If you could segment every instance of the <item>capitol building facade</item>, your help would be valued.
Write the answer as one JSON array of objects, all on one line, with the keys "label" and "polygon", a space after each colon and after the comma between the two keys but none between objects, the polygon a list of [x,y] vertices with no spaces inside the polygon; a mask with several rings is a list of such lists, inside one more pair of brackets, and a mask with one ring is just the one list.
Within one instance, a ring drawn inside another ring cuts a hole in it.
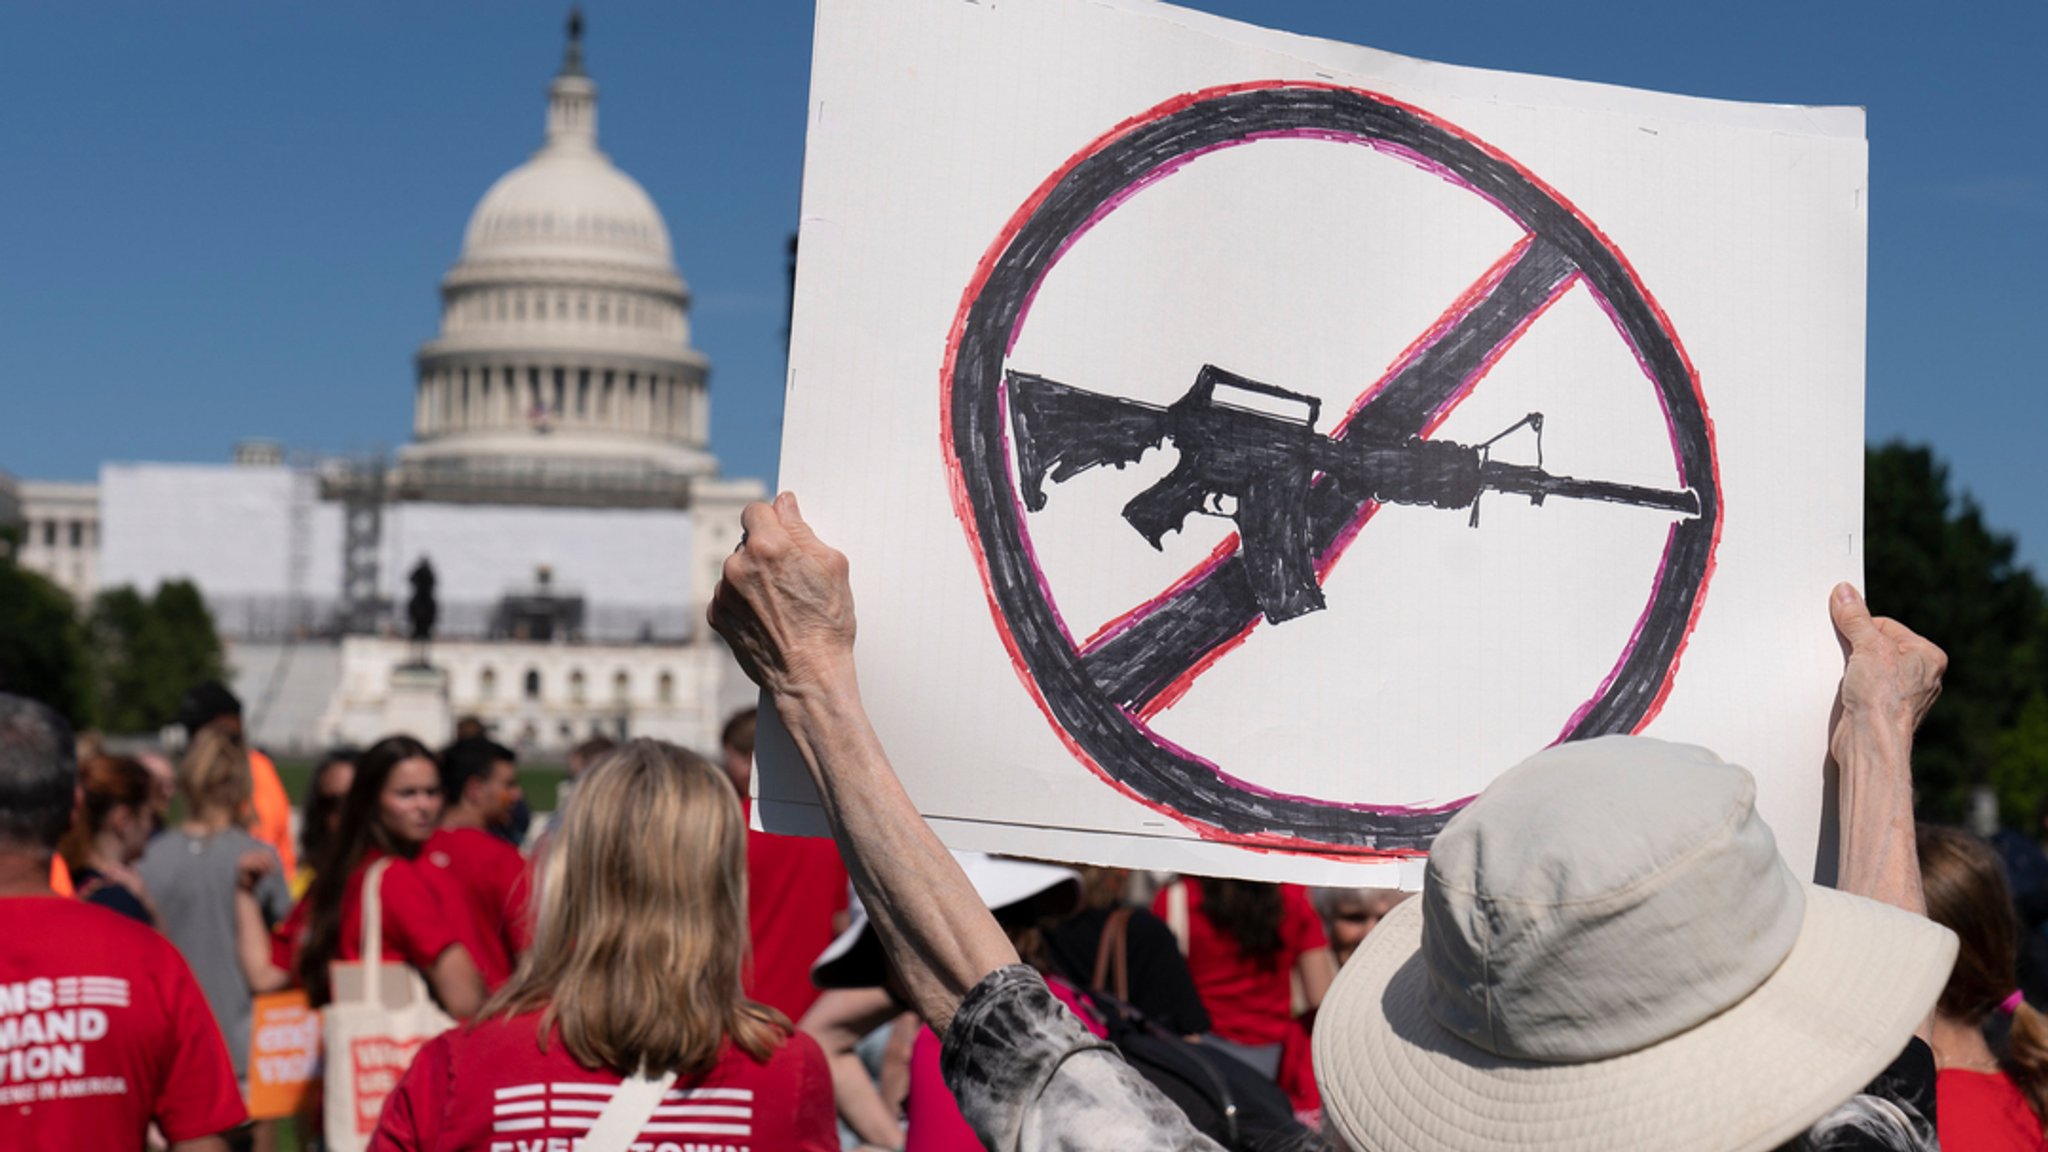
[{"label": "capitol building facade", "polygon": [[615,489],[712,476],[717,465],[709,450],[708,364],[690,344],[689,292],[675,269],[666,224],[647,194],[597,147],[597,88],[583,71],[579,45],[572,40],[568,58],[550,87],[543,147],[492,185],[470,217],[460,259],[442,282],[441,334],[419,351],[414,443],[403,452],[409,476],[451,496],[556,476]]},{"label": "capitol building facade", "polygon": [[[723,562],[738,540],[738,510],[765,492],[759,482],[722,478],[710,442],[710,365],[691,340],[689,289],[677,270],[665,220],[646,192],[599,148],[597,86],[584,69],[579,29],[573,21],[565,60],[548,89],[542,146],[490,186],[470,216],[457,260],[441,282],[439,331],[417,351],[412,440],[390,456],[344,460],[304,458],[279,445],[247,444],[225,465],[105,463],[97,485],[13,484],[0,509],[23,527],[20,561],[51,576],[83,603],[99,588],[193,579],[214,609],[254,739],[276,749],[302,751],[408,731],[431,744],[444,742],[455,718],[476,715],[504,742],[553,751],[591,735],[652,735],[711,750],[724,715],[753,701],[753,691],[702,618]],[[430,569],[438,619],[426,660],[405,635],[409,604],[422,569]]]}]

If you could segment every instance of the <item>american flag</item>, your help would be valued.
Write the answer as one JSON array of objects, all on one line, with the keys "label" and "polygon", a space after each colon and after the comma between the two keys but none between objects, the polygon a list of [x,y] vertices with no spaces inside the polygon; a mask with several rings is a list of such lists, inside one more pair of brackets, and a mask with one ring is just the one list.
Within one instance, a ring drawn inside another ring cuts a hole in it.
[{"label": "american flag", "polygon": [[[572,1135],[589,1130],[617,1090],[617,1085],[554,1082],[526,1084],[496,1089],[493,1112],[493,1134],[538,1133]],[[641,1132],[642,1136],[681,1135],[751,1137],[753,1091],[739,1088],[694,1088],[669,1090]]]}]

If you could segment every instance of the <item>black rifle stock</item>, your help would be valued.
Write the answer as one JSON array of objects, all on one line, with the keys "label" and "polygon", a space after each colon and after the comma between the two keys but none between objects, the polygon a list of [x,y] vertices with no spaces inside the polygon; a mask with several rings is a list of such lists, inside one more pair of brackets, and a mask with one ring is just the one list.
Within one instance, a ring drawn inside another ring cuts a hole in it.
[{"label": "black rifle stock", "polygon": [[1146,450],[1161,444],[1167,436],[1167,410],[1154,405],[1086,391],[1041,376],[1014,372],[1007,373],[1007,400],[1016,437],[1022,498],[1029,511],[1040,511],[1045,505],[1044,481],[1061,483],[1083,471],[1103,464],[1122,468],[1139,459]]},{"label": "black rifle stock", "polygon": [[1476,527],[1479,497],[1488,490],[1525,496],[1539,507],[1550,496],[1611,502],[1698,516],[1698,493],[1560,476],[1535,467],[1491,461],[1485,447],[1413,437],[1384,439],[1365,434],[1334,439],[1315,432],[1319,400],[1205,365],[1189,392],[1168,407],[1089,392],[1038,376],[1012,372],[1007,375],[1024,503],[1034,512],[1045,505],[1044,480],[1058,483],[1099,464],[1122,467],[1171,437],[1180,456],[1171,472],[1127,502],[1122,515],[1155,549],[1193,513],[1226,516],[1235,522],[1246,573],[1263,615],[1274,624],[1326,606],[1315,571],[1315,546],[1309,532],[1308,497],[1317,472],[1337,477],[1380,503],[1470,510]]}]

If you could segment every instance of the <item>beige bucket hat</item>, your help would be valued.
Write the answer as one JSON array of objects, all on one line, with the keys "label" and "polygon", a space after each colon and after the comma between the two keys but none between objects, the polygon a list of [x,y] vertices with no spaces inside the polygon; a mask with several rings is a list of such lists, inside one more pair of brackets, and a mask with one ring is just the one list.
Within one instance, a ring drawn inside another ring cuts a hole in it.
[{"label": "beige bucket hat", "polygon": [[1799,881],[1781,859],[1769,828],[1756,813],[1754,778],[1703,749],[1632,736],[1558,745],[1509,770],[1445,827],[1432,849],[1422,894],[1391,911],[1343,969],[1318,1014],[1313,1053],[1327,1118],[1354,1148],[1387,1152],[1602,1149],[1737,1152],[1776,1149],[1864,1086],[1898,1055],[1943,988],[1956,954],[1955,936],[1922,916]]}]

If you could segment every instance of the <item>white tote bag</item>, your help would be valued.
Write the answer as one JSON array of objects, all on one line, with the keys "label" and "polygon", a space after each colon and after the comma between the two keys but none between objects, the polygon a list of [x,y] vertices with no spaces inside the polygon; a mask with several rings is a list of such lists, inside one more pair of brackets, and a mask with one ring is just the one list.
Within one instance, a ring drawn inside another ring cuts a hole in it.
[{"label": "white tote bag", "polygon": [[384,962],[380,885],[391,858],[372,863],[363,883],[362,962],[336,962],[330,966],[331,1003],[322,1009],[324,1065],[324,1128],[328,1152],[364,1152],[386,1101],[420,1047],[455,1023],[433,1000],[420,973],[409,964]]}]

